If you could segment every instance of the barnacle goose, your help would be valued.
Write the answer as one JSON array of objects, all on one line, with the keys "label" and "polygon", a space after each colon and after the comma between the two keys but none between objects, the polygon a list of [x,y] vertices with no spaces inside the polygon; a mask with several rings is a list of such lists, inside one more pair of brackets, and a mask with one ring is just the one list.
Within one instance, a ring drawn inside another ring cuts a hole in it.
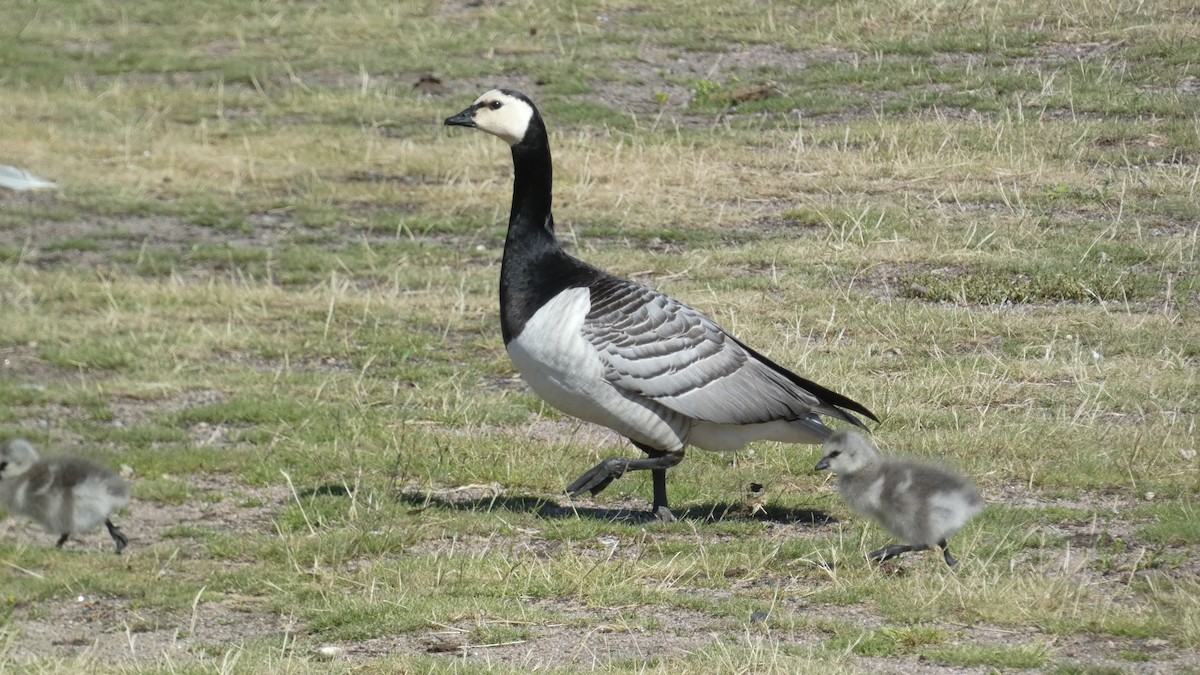
[{"label": "barnacle goose", "polygon": [[477,128],[510,143],[514,165],[513,196],[500,276],[501,331],[508,354],[530,387],[552,406],[575,417],[607,427],[629,438],[648,457],[605,459],[566,488],[573,497],[585,492],[598,493],[627,471],[651,470],[653,487],[652,514],[665,521],[673,520],[666,494],[666,470],[680,462],[688,444],[710,451],[734,451],[757,439],[819,444],[831,433],[818,414],[864,426],[849,410],[877,419],[865,406],[792,373],[737,340],[702,313],[654,289],[611,275],[565,253],[555,236],[552,212],[552,163],[546,128],[532,100],[516,91],[498,88],[484,93],[469,107],[444,121],[446,125]]},{"label": "barnacle goose", "polygon": [[72,533],[89,530],[103,523],[114,541],[117,555],[128,545],[128,539],[109,519],[111,512],[130,501],[129,488],[125,481],[107,468],[84,459],[70,458],[41,458],[35,448],[23,439],[13,439],[0,444],[0,506],[13,513],[24,515],[38,522],[50,533],[60,535],[56,546],[61,548]]},{"label": "barnacle goose", "polygon": [[881,457],[867,439],[852,429],[842,429],[833,433],[824,445],[823,457],[816,466],[817,470],[831,469],[837,474],[837,491],[856,513],[877,522],[893,535],[907,543],[890,545],[870,553],[867,557],[873,561],[883,561],[907,552],[927,550],[935,545],[941,548],[946,564],[952,568],[958,564],[951,554],[946,540],[982,511],[984,503],[976,487],[963,477],[938,467],[909,460]]}]

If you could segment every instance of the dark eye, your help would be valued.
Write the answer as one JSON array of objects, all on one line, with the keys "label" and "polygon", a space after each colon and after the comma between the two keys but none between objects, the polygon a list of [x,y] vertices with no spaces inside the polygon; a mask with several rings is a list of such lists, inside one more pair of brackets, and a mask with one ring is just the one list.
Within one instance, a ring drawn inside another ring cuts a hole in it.
[{"label": "dark eye", "polygon": [[487,103],[488,107],[492,110],[496,110],[502,107],[502,102],[498,100],[494,100]]},{"label": "dark eye", "polygon": [[833,458],[837,457],[841,454],[841,450],[835,450],[828,455],[829,458]]}]

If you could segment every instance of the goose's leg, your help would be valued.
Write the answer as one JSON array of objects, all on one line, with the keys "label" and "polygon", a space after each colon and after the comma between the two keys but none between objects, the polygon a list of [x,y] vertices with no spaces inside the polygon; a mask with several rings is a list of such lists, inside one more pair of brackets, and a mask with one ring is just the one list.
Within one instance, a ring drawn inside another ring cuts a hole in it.
[{"label": "goose's leg", "polygon": [[[663,522],[674,522],[675,518],[668,506],[666,483],[666,468],[651,469],[653,492],[653,498],[651,512],[656,518]],[[644,451],[650,458],[670,456],[660,451],[635,443],[635,445]],[[682,458],[677,457],[675,464]]]},{"label": "goose's leg", "polygon": [[112,537],[116,544],[116,552],[119,556],[128,543],[128,540],[118,528],[112,524],[110,520],[106,519],[105,524],[111,537]]},{"label": "goose's leg", "polygon": [[940,540],[937,545],[942,549],[944,559],[947,565],[952,569],[956,568],[957,563],[956,559],[952,556],[945,539]]},{"label": "goose's leg", "polygon": [[648,457],[640,459],[618,458],[605,459],[582,475],[566,488],[566,492],[574,497],[588,490],[594,495],[606,488],[613,480],[620,477],[628,471],[651,470],[654,490],[653,512],[656,517],[667,522],[675,520],[667,505],[666,486],[666,470],[682,461],[683,453],[666,453],[635,443],[635,445],[647,453]]},{"label": "goose's leg", "polygon": [[61,549],[69,538],[70,532],[66,533],[63,533],[56,543],[56,547]]},{"label": "goose's leg", "polygon": [[907,552],[925,550],[929,547],[921,546],[912,546],[900,544],[894,544],[872,552],[868,554],[868,559],[873,562],[882,562]]}]

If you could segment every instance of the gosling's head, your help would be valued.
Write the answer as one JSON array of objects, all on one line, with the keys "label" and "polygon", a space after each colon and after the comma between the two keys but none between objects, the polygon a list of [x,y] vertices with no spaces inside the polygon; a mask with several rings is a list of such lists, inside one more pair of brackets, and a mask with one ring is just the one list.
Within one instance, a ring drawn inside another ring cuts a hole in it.
[{"label": "gosling's head", "polygon": [[850,429],[843,429],[835,432],[828,438],[823,447],[823,456],[816,466],[816,470],[830,470],[839,475],[849,475],[861,470],[877,460],[879,456],[877,451],[861,433]]},{"label": "gosling's head", "polygon": [[0,480],[22,475],[28,471],[39,459],[39,455],[32,445],[25,440],[17,438],[0,443]]},{"label": "gosling's head", "polygon": [[537,115],[536,107],[524,94],[512,90],[502,89],[493,89],[483,94],[470,106],[459,113],[446,119],[445,124],[449,126],[461,126],[479,129],[494,135],[513,145],[517,145],[525,138]]}]

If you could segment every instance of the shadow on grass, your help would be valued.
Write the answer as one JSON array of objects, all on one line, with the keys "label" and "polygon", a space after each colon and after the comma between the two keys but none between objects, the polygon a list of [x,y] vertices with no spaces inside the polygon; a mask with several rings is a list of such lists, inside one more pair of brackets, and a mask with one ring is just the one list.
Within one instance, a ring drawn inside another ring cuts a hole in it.
[{"label": "shadow on grass", "polygon": [[[633,523],[650,522],[655,519],[648,507],[644,510],[638,509],[563,505],[545,498],[525,496],[465,494],[453,491],[436,491],[400,490],[398,500],[419,509],[438,508],[476,512],[505,511],[535,514],[543,518],[588,518],[618,523]],[[808,509],[796,509],[765,505],[757,507],[751,514],[745,504],[739,503],[696,504],[674,512],[677,519],[716,522],[736,519],[787,524],[820,525],[836,521],[824,511]]]}]

